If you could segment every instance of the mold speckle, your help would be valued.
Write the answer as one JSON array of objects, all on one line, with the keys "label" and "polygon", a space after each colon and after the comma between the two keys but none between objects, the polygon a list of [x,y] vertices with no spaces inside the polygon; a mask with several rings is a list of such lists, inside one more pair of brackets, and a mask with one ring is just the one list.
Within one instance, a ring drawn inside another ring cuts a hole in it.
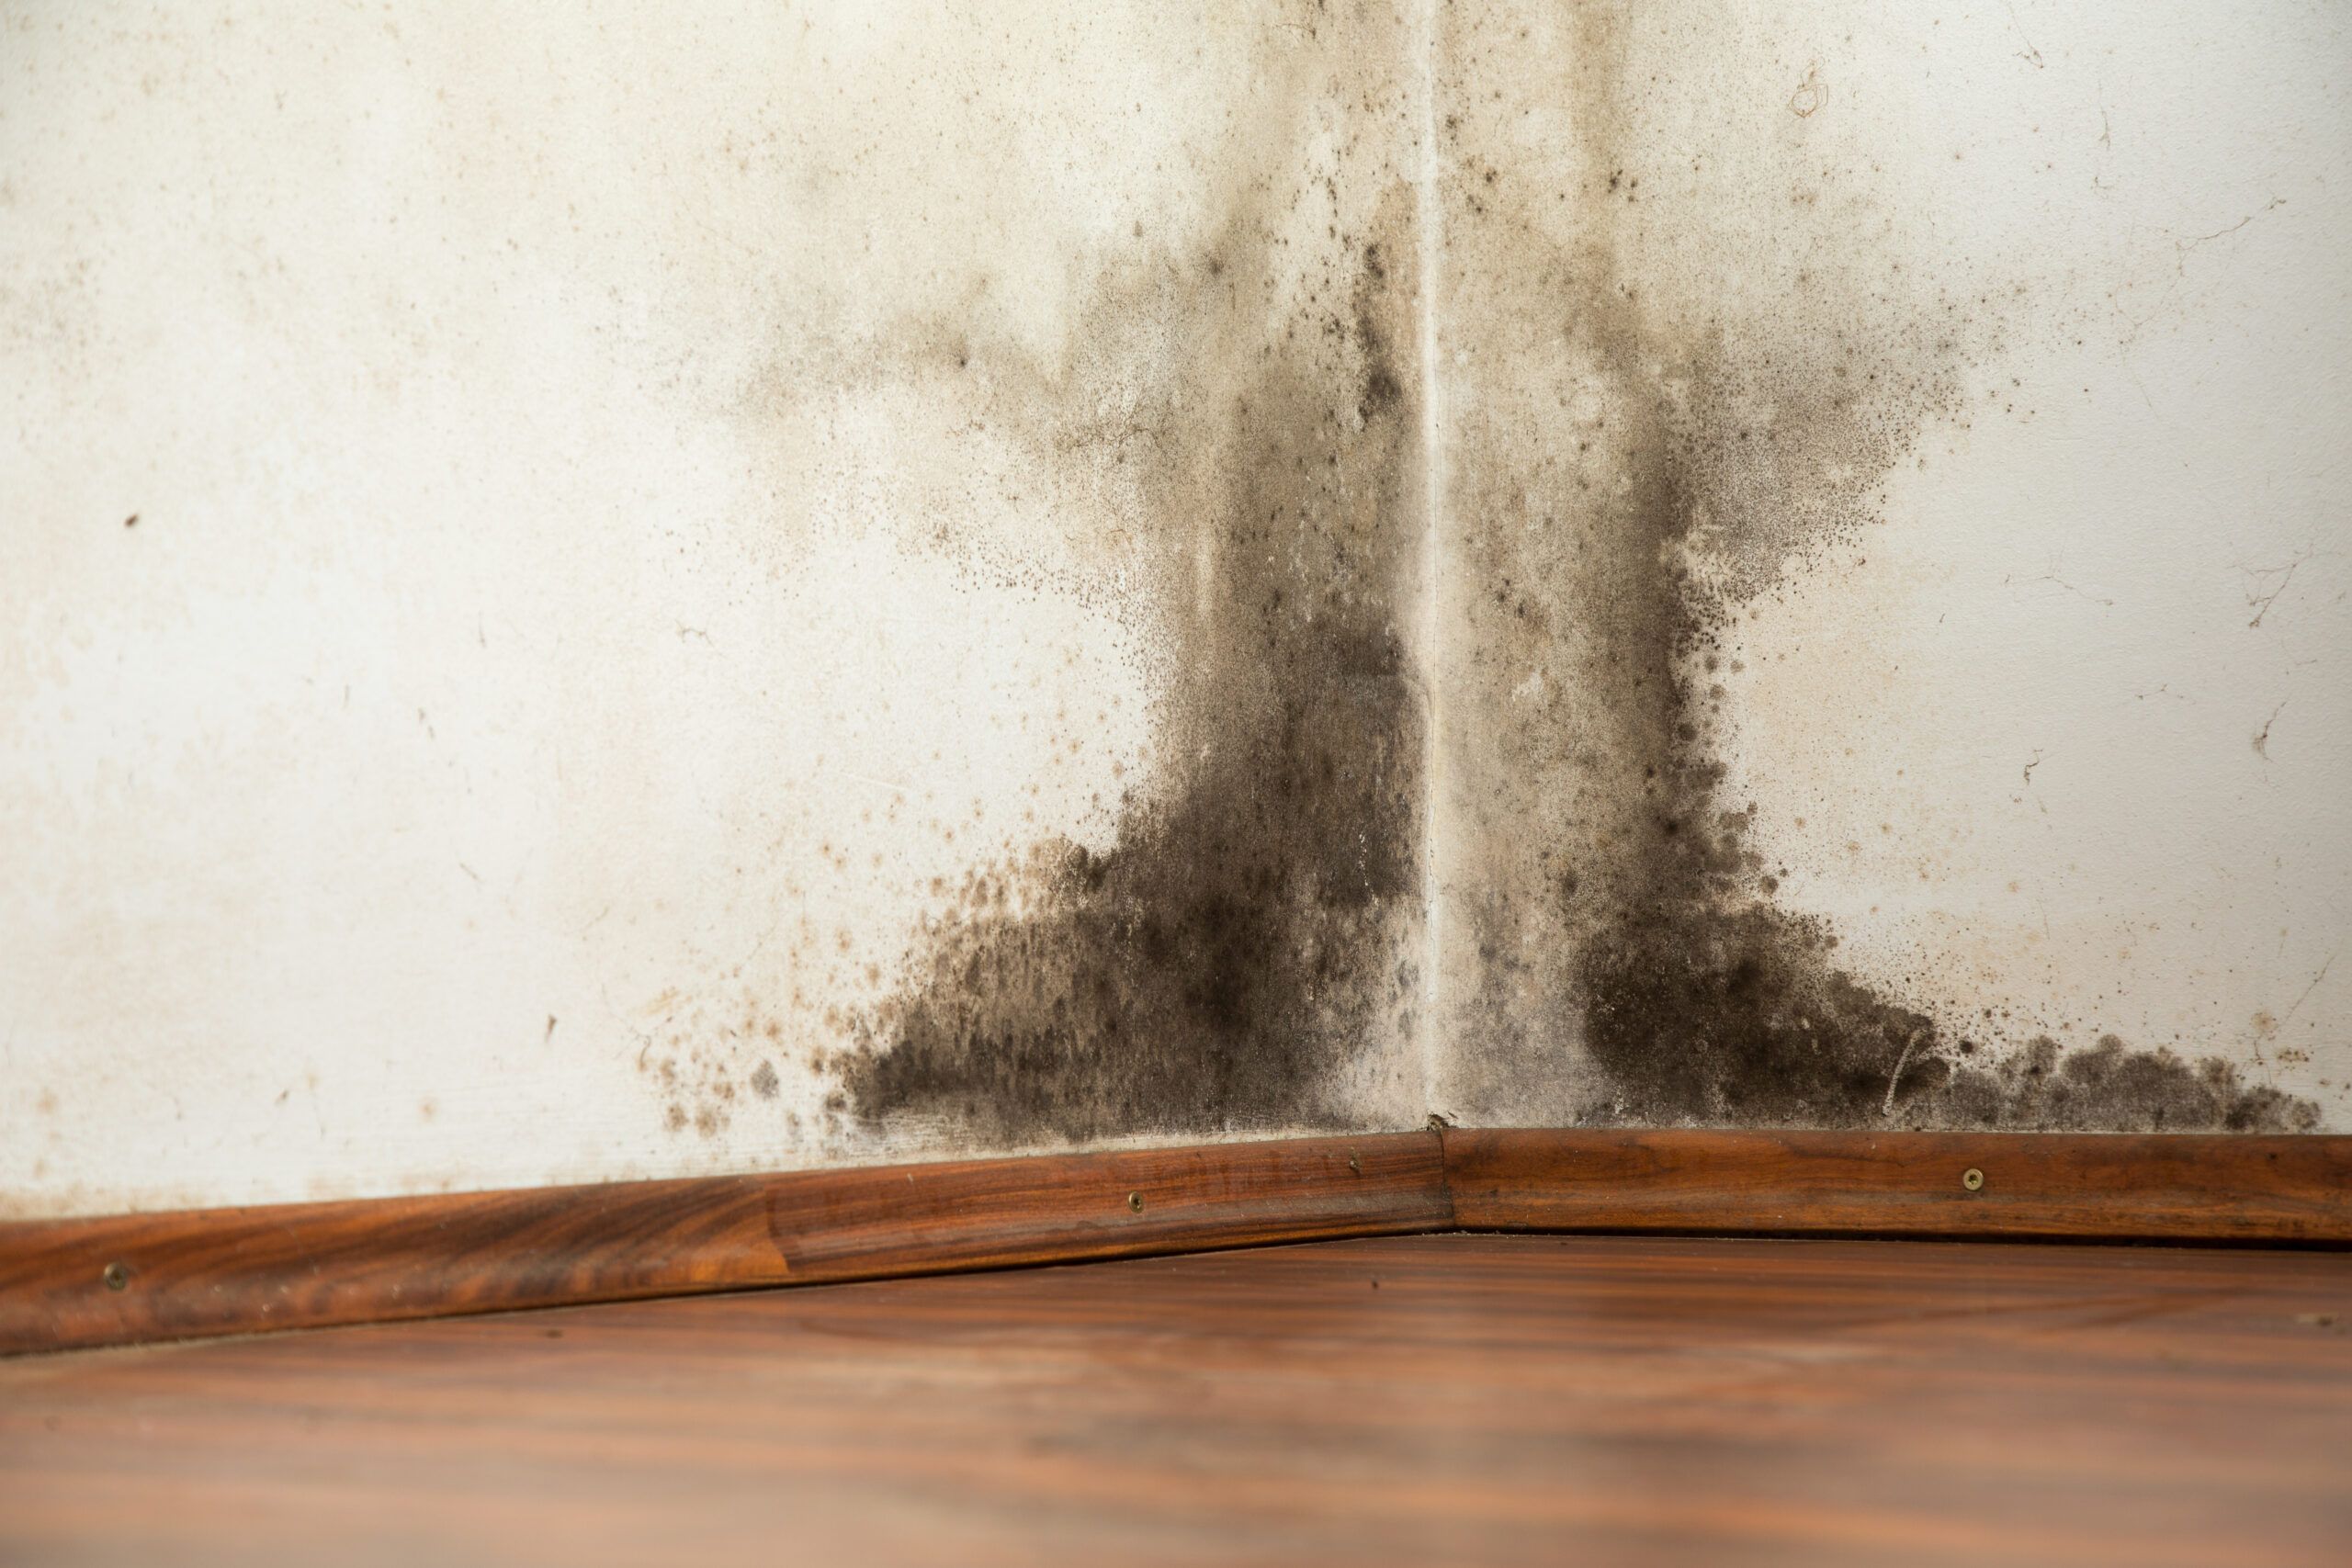
[{"label": "mold speckle", "polygon": [[[705,1138],[713,1137],[729,1126],[739,1100],[737,1053],[741,1042],[776,1038],[774,1023],[748,1000],[738,1007],[721,1007],[715,998],[690,999],[667,991],[645,1010],[651,1031],[641,1033],[634,1066],[662,1104],[663,1126],[673,1134],[692,1130]],[[747,1077],[751,1089],[769,1099],[782,1087],[772,1063],[763,1059]]]}]

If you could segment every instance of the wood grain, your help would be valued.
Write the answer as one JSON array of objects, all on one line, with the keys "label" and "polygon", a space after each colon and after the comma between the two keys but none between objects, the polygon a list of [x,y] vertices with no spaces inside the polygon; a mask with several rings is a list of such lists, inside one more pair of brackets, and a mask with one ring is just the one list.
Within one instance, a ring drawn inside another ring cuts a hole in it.
[{"label": "wood grain", "polygon": [[1476,1229],[2352,1244],[2352,1140],[2344,1137],[1448,1130],[1433,1133],[1199,1145],[1179,1148],[0,1224],[0,1353],[1355,1235]]},{"label": "wood grain", "polygon": [[[2337,1136],[1653,1131],[1450,1130],[1443,1132],[1447,1176],[1458,1224],[1470,1229],[2192,1241],[2341,1246],[2352,1242],[2352,1138]],[[1981,1172],[1981,1187],[1965,1185],[1968,1171]]]},{"label": "wood grain", "polygon": [[1645,1237],[1478,1235],[1385,1239],[669,1301],[28,1359],[0,1364],[0,1562],[200,1565],[737,1562],[1000,1564],[1596,1563],[2219,1567],[2352,1562],[2352,1256],[2326,1252]]},{"label": "wood grain", "polygon": [[1438,1139],[1413,1134],[1197,1145],[1166,1149],[106,1217],[0,1225],[0,1353],[675,1294],[1440,1228],[1448,1223]]}]

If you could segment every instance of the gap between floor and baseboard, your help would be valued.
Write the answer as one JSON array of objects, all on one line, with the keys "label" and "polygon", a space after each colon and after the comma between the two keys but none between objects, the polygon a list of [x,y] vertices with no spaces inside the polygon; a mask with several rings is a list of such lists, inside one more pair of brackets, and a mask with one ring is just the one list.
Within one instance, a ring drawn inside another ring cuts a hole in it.
[{"label": "gap between floor and baseboard", "polygon": [[2352,1246],[2352,1136],[1666,1131],[1480,1130],[1436,1126],[1423,1132],[1218,1144],[1142,1150],[0,1224],[0,1354],[726,1291],[1373,1235],[1474,1230],[2125,1241],[2322,1247]]}]

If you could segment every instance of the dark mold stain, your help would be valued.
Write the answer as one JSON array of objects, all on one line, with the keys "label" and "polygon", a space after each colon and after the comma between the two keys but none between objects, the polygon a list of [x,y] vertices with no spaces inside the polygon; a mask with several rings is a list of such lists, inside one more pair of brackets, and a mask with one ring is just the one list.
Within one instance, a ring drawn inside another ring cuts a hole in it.
[{"label": "dark mold stain", "polygon": [[[1965,426],[1973,368],[2029,315],[2017,290],[1912,254],[1905,214],[1875,205],[1872,167],[1788,146],[1786,199],[1723,202],[1698,170],[1713,152],[1659,103],[1673,59],[1640,60],[1634,28],[1682,32],[1692,94],[1713,57],[1705,20],[1595,4],[1555,10],[1567,39],[1538,50],[1509,24],[1441,10],[1442,118],[1446,507],[1424,513],[1418,212],[1408,175],[1363,128],[1401,112],[1396,93],[1346,80],[1393,39],[1341,39],[1269,68],[1259,117],[1202,171],[1223,216],[1188,252],[1144,237],[1071,261],[1079,300],[1061,356],[996,325],[984,309],[900,321],[872,346],[876,371],[935,389],[1082,494],[1118,488],[1141,542],[1102,540],[1145,579],[1117,594],[1165,672],[1148,775],[1118,801],[1112,841],[1016,844],[935,898],[888,986],[826,1013],[827,1045],[795,1062],[832,1081],[816,1122],[989,1147],[1394,1120],[1420,1000],[1427,812],[1442,812],[1441,1026],[1462,1096],[1437,1102],[1487,1121],[2084,1129],[2309,1128],[2316,1107],[2115,1036],[2071,1052],[2044,1036],[1990,1051],[1849,971],[1827,923],[1786,908],[1727,783],[1724,712],[1745,606],[1865,542],[1889,476],[1940,425]],[[677,1133],[727,1126],[739,1084],[775,1099],[773,1063],[698,1052],[691,1019],[640,1057]],[[1753,134],[1803,138],[1838,117],[1785,114],[1776,85]],[[1438,776],[1423,766],[1432,713],[1418,671],[1432,657],[1444,700]],[[1438,589],[1446,637],[1430,649],[1408,635],[1424,587]],[[1566,104],[1562,149],[1530,148],[1524,130]],[[970,547],[971,569],[1017,580],[1023,568]],[[1433,586],[1419,575],[1430,528],[1445,568]],[[928,545],[960,549],[944,522]]]},{"label": "dark mold stain", "polygon": [[[1280,321],[1211,414],[1155,424],[1149,441],[1170,457],[1154,494],[1169,535],[1201,538],[1181,611],[1168,617],[1175,686],[1162,715],[1160,787],[1124,804],[1116,841],[1100,853],[1060,840],[974,876],[925,932],[910,986],[865,1016],[841,1079],[860,1119],[931,1118],[998,1145],[1247,1126],[1346,1126],[1355,1121],[1335,1078],[1347,1057],[1396,1040],[1419,977],[1407,958],[1419,913],[1423,704],[1399,627],[1418,534],[1416,423],[1385,322],[1408,308],[1408,283],[1368,246],[1353,277],[1334,277],[1309,320]],[[1220,288],[1193,299],[1210,344],[1226,348],[1249,330]],[[1266,235],[1238,231],[1208,275],[1228,281]],[[1209,479],[1180,460],[1185,444],[1227,454]]]},{"label": "dark mold stain", "polygon": [[[2228,1064],[2129,1049],[2112,1035],[2071,1053],[2042,1037],[1997,1066],[1839,966],[1830,929],[1771,902],[1779,883],[1747,842],[1749,812],[1724,799],[1719,679],[1739,605],[1874,522],[1882,480],[1932,420],[1961,419],[1963,371],[2006,328],[2004,299],[1901,279],[1905,257],[1858,244],[1850,210],[1824,231],[1784,228],[1762,242],[1790,282],[1768,305],[1654,302],[1626,250],[1643,232],[1625,209],[1644,171],[1623,9],[1595,5],[1575,13],[1571,94],[1590,153],[1573,243],[1510,210],[1459,162],[1448,210],[1473,231],[1465,254],[1510,276],[1488,294],[1500,308],[1478,331],[1526,334],[1575,375],[1548,410],[1530,397],[1526,423],[1471,426],[1455,466],[1476,468],[1454,488],[1476,584],[1453,586],[1474,649],[1513,649],[1497,671],[1568,664],[1535,715],[1491,675],[1481,697],[1498,784],[1481,827],[1487,869],[1466,874],[1475,986],[1460,1018],[1491,1043],[1470,1091],[1506,1114],[1531,1108],[1588,1122],[2301,1131],[2317,1124],[2316,1106],[2241,1082]],[[1497,542],[1530,509],[1564,523],[1532,548]],[[1596,1073],[1565,1068],[1577,1045]]]},{"label": "dark mold stain", "polygon": [[[1791,553],[1868,523],[1877,479],[1899,457],[1906,433],[1932,414],[1951,412],[1948,340],[1861,342],[1823,326],[1795,347],[1754,342],[1737,365],[1716,336],[1674,354],[1617,289],[1600,289],[1604,307],[1584,314],[1585,349],[1621,377],[1619,479],[1605,499],[1587,498],[1608,545],[1586,615],[1611,649],[1611,682],[1582,698],[1610,702],[1640,780],[1628,831],[1582,869],[1565,871],[1556,896],[1572,905],[1603,897],[1573,955],[1586,1049],[1610,1079],[1609,1107],[1590,1118],[1770,1124],[2030,1126],[2120,1130],[2311,1127],[2317,1109],[2239,1082],[2226,1064],[2125,1049],[2115,1037],[2064,1055],[2046,1038],[1999,1070],[1974,1066],[1921,1013],[1876,993],[1835,964],[1836,935],[1821,921],[1774,906],[1777,881],[1745,840],[1750,815],[1724,802],[1710,665],[1721,663],[1728,607],[1774,577]],[[1714,552],[1704,573],[1687,564],[1700,548]],[[1770,401],[1769,423],[1751,412]]]},{"label": "dark mold stain", "polygon": [[[1264,179],[1238,186],[1206,258],[1106,268],[1080,335],[1094,344],[1179,343],[1158,381],[1174,388],[1123,423],[1121,460],[1135,465],[1167,561],[1153,625],[1171,682],[1156,719],[1157,777],[1122,801],[1114,842],[1099,852],[1056,839],[972,875],[923,929],[904,986],[854,1021],[854,1046],[832,1062],[854,1116],[867,1123],[926,1123],[996,1146],[1250,1126],[1356,1125],[1363,1062],[1402,1062],[1418,993],[1424,705],[1402,627],[1414,616],[1422,526],[1416,367],[1400,363],[1397,344],[1413,343],[1412,189],[1391,171],[1365,201],[1371,233],[1349,233],[1330,179]],[[1276,206],[1326,208],[1332,226],[1312,262],[1293,252]],[[1284,266],[1307,279],[1303,301],[1277,284]],[[1101,460],[1065,427],[1045,438]],[[1173,333],[1137,337],[1136,324],[1173,321]]]}]

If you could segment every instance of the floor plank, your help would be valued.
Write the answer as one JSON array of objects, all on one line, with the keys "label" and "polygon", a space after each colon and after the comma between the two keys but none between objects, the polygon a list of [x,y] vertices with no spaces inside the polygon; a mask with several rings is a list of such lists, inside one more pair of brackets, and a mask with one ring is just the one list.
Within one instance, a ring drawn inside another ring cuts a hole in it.
[{"label": "floor plank", "polygon": [[1493,1562],[2317,1563],[2352,1560],[2352,1255],[2222,1250],[1618,1237],[1416,1236],[70,1354],[0,1363],[0,1562],[611,1562],[714,1558],[871,1563]]}]

